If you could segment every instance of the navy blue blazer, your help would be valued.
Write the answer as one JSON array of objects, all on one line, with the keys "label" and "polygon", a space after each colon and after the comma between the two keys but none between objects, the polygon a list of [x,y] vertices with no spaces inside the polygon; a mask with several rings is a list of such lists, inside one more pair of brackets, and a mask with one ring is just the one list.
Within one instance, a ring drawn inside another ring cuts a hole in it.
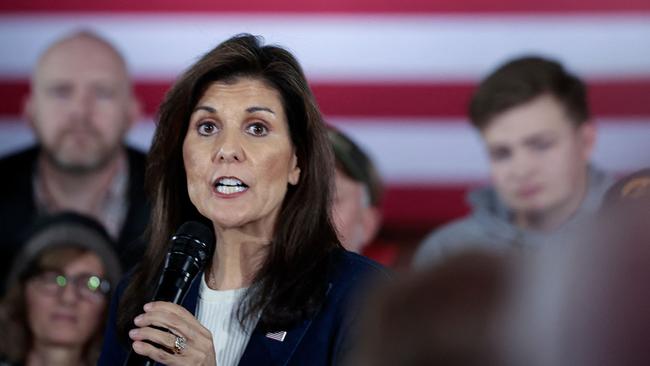
[{"label": "navy blue blazer", "polygon": [[[385,280],[390,277],[389,271],[377,263],[365,257],[341,250],[334,254],[338,257],[328,279],[329,289],[324,303],[319,311],[315,315],[290,329],[286,329],[286,335],[283,341],[267,337],[267,333],[258,326],[254,330],[239,363],[240,366],[289,365],[308,365],[312,366],[339,365],[344,359],[350,346],[347,338],[360,310],[361,302],[360,296],[370,281]],[[116,312],[118,303],[125,286],[123,282],[111,302],[109,317],[102,350],[98,366],[121,366],[126,358],[130,346],[119,342],[116,332]],[[195,315],[200,282],[197,275],[182,305]]]}]

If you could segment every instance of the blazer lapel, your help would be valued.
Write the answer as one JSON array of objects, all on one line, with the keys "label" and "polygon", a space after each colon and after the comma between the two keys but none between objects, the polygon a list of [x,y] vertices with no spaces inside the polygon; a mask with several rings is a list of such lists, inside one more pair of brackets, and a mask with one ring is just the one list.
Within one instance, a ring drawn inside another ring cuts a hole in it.
[{"label": "blazer lapel", "polygon": [[239,364],[240,366],[253,365],[264,365],[283,366],[288,364],[294,352],[312,323],[311,318],[304,321],[297,326],[291,329],[269,332],[262,330],[260,326],[256,326],[247,345]]},{"label": "blazer lapel", "polygon": [[[239,364],[241,366],[262,366],[266,365],[271,366],[284,366],[288,365],[292,358],[296,349],[309,329],[312,323],[313,317],[310,317],[291,329],[281,330],[277,330],[270,332],[263,330],[258,324],[255,328],[247,345]],[[329,283],[326,296],[328,296],[332,287],[332,283]]]},{"label": "blazer lapel", "polygon": [[[258,324],[253,331],[240,361],[238,365],[245,366],[262,366],[266,365],[271,366],[284,366],[288,365],[296,349],[302,340],[312,323],[312,318],[310,317],[291,329],[281,330],[270,332],[263,330]],[[182,304],[182,306],[195,315],[197,306],[200,286],[200,276],[204,273],[200,273],[194,280]],[[330,290],[332,285],[330,284],[327,293]]]}]

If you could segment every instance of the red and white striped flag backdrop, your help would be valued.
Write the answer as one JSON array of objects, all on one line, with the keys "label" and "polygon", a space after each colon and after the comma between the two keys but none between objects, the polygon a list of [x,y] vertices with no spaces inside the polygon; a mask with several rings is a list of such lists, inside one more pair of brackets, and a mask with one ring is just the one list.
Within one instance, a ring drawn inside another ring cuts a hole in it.
[{"label": "red and white striped flag backdrop", "polygon": [[500,0],[382,0],[281,0],[217,1],[213,0],[157,1],[4,0],[0,7],[0,154],[33,141],[20,116],[22,100],[28,89],[28,77],[41,50],[62,34],[82,28],[91,28],[115,43],[127,59],[148,116],[129,136],[131,143],[147,147],[153,130],[152,115],[173,78],[211,47],[236,33],[247,32],[264,36],[266,41],[286,46],[295,53],[303,65],[327,120],[351,134],[375,158],[388,187],[384,206],[387,228],[426,228],[466,212],[462,196],[465,188],[487,181],[486,159],[479,138],[466,121],[465,112],[467,101],[478,80],[495,67],[513,56],[534,53],[557,58],[588,82],[591,104],[600,130],[594,161],[611,171],[622,173],[650,164],[650,0]]}]

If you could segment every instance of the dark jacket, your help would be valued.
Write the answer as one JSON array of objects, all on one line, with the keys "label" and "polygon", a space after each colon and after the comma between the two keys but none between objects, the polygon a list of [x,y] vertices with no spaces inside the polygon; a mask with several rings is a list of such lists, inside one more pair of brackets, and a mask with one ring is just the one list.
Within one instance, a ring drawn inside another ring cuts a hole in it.
[{"label": "dark jacket", "polygon": [[[2,255],[0,257],[0,296],[4,293],[6,278],[15,256],[29,236],[31,227],[38,218],[37,206],[34,200],[33,175],[35,171],[39,152],[39,147],[33,147],[3,158],[0,162],[0,170],[5,178],[0,179],[0,246]],[[145,198],[144,188],[145,154],[134,149],[128,148],[127,153],[129,170],[128,195],[129,208],[115,248],[124,269],[131,268],[142,256],[144,252],[144,241],[140,238],[149,220],[150,207]]]},{"label": "dark jacket", "polygon": [[[283,341],[271,339],[259,325],[254,329],[239,364],[243,366],[288,365],[308,365],[312,366],[341,364],[349,349],[348,335],[360,309],[361,295],[365,284],[372,280],[380,280],[389,278],[389,272],[379,264],[365,257],[349,252],[341,250],[335,253],[335,264],[328,277],[329,289],[324,303],[318,313],[289,329],[284,329],[287,333]],[[123,281],[112,299],[102,351],[98,365],[103,366],[118,366],[123,364],[130,346],[119,342],[115,328],[117,307],[127,281]],[[195,314],[199,292],[200,277],[196,277],[182,305],[193,314]]]}]

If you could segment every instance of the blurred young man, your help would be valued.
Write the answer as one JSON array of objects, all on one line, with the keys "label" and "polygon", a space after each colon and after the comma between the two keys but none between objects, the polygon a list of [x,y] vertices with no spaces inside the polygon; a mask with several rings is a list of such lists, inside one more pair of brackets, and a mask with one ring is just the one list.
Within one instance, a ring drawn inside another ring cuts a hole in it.
[{"label": "blurred young man", "polygon": [[61,39],[50,46],[39,59],[31,80],[31,91],[25,103],[24,114],[37,139],[37,145],[0,160],[0,169],[5,177],[0,184],[0,237],[3,254],[0,265],[0,279],[3,283],[14,254],[21,246],[30,225],[37,217],[61,211],[74,211],[93,217],[103,224],[112,237],[117,240],[123,266],[127,269],[136,261],[143,249],[141,244],[131,244],[142,232],[148,220],[149,209],[144,197],[143,185],[145,160],[143,154],[125,146],[124,137],[140,115],[140,107],[134,96],[124,59],[111,44],[90,32],[80,32]]},{"label": "blurred young man", "polygon": [[537,57],[527,57],[514,60],[502,66],[485,79],[479,86],[471,101],[469,113],[473,125],[479,130],[489,155],[492,186],[472,192],[467,196],[473,210],[471,214],[436,231],[426,238],[414,257],[415,266],[424,266],[452,252],[471,247],[502,249],[509,247],[535,247],[549,241],[555,241],[585,217],[597,209],[604,193],[612,180],[589,163],[595,139],[595,130],[587,104],[586,88],[583,82],[569,73],[557,62]]},{"label": "blurred young man", "polygon": [[334,151],[336,162],[335,185],[335,199],[333,207],[333,216],[335,225],[342,243],[345,248],[353,252],[362,253],[365,246],[374,239],[380,227],[381,221],[380,205],[382,190],[381,180],[370,158],[348,137],[341,132],[330,127],[328,131],[328,135]]}]

